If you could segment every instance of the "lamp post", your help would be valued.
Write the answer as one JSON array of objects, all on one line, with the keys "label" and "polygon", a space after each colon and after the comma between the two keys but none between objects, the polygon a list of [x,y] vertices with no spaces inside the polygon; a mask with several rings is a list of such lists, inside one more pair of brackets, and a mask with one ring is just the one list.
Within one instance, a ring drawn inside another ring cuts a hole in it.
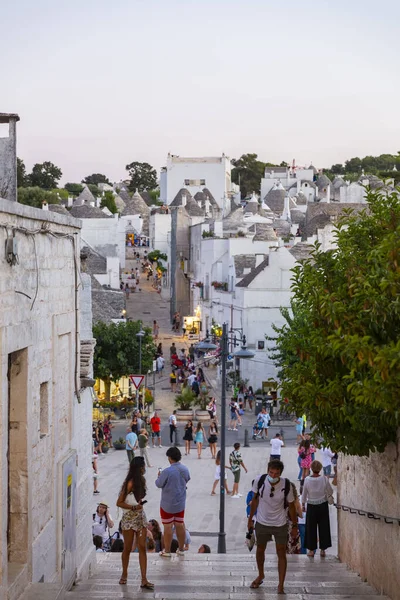
[{"label": "lamp post", "polygon": [[[220,480],[220,507],[219,514],[218,553],[226,553],[225,513],[225,454],[226,432],[226,366],[228,355],[228,332],[227,323],[223,323],[223,328],[221,342],[221,375],[222,379],[221,390],[221,439]],[[246,338],[242,335],[242,345],[241,349],[234,352],[233,357],[240,359],[250,359],[254,357],[254,353],[246,348]],[[196,349],[202,351],[206,352],[210,350],[214,350],[218,347],[209,341],[208,332],[205,340],[196,345]]]},{"label": "lamp post", "polygon": [[[140,331],[136,334],[136,336],[139,340],[139,375],[141,375],[142,367],[142,338],[144,337],[145,333],[141,327]],[[137,387],[136,392],[136,408],[139,409],[139,390]]]}]

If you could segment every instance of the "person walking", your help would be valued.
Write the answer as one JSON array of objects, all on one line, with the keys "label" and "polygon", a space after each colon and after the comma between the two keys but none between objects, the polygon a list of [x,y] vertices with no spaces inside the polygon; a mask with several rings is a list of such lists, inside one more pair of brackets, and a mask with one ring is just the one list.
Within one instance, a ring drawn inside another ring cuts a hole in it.
[{"label": "person walking", "polygon": [[208,431],[208,441],[211,453],[211,458],[216,459],[217,450],[218,434],[218,427],[216,422],[213,418],[213,420],[211,420],[210,425]]},{"label": "person walking", "polygon": [[154,320],[153,323],[153,335],[155,340],[158,340],[159,332],[159,326],[156,320]]},{"label": "person walking", "polygon": [[173,342],[170,347],[170,359],[172,364],[172,357],[177,354],[177,350],[176,347],[175,342]]},{"label": "person walking", "polygon": [[239,486],[241,470],[241,467],[243,467],[247,474],[248,471],[242,459],[240,451],[240,443],[236,442],[234,445],[234,450],[230,453],[229,458],[230,465],[232,473],[234,477],[234,483],[231,497],[235,499],[242,497],[242,494],[239,493]]},{"label": "person walking", "polygon": [[176,411],[175,409],[171,415],[170,414],[169,420],[170,438],[170,442],[172,445],[173,441],[173,437],[177,430],[177,424]]},{"label": "person walking", "polygon": [[323,474],[328,477],[332,476],[331,475],[332,463],[332,458],[334,458],[335,454],[333,453],[329,447],[322,447],[321,450],[322,454],[322,458]]},{"label": "person walking", "polygon": [[229,405],[230,413],[230,421],[228,429],[228,431],[238,431],[237,427],[236,426],[239,415],[237,406],[236,402],[233,397]]},{"label": "person walking", "polygon": [[284,584],[287,567],[287,560],[286,549],[288,532],[287,509],[292,523],[291,536],[297,535],[297,517],[293,493],[289,480],[281,477],[284,467],[282,462],[274,459],[268,463],[267,473],[255,478],[252,489],[254,496],[250,505],[250,512],[248,518],[248,528],[249,532],[253,530],[253,519],[256,514],[255,530],[257,541],[256,559],[258,571],[258,575],[249,586],[254,589],[259,588],[264,580],[264,562],[267,543],[274,537],[278,559],[278,573],[279,579],[278,594],[284,594]]},{"label": "person walking", "polygon": [[158,373],[160,378],[161,378],[164,368],[165,361],[164,360],[163,356],[159,355],[156,360],[156,369]]},{"label": "person walking", "polygon": [[[221,456],[221,451],[219,450],[216,456],[215,462],[216,466],[214,481],[212,489],[211,495],[216,495],[215,490],[217,486],[220,482],[221,474],[221,468],[220,464]],[[225,479],[224,486],[227,493],[227,494],[231,494],[232,493],[228,488],[227,478],[227,474],[225,471]],[[227,469],[231,470],[230,466],[225,465],[225,469]]]},{"label": "person walking", "polygon": [[312,461],[312,456],[315,452],[315,448],[311,443],[309,439],[306,439],[301,442],[298,449],[298,453],[300,457],[301,461],[300,466],[302,470],[302,478],[300,484],[300,493],[302,493],[305,479],[310,473],[310,468]]},{"label": "person walking", "polygon": [[296,431],[296,435],[297,437],[296,442],[299,443],[302,441],[303,437],[303,418],[300,416],[295,419]]},{"label": "person walking", "polygon": [[130,288],[128,283],[126,283],[125,286],[125,292],[126,300],[129,300],[130,292]]},{"label": "person walking", "polygon": [[164,470],[160,470],[155,485],[161,489],[160,514],[164,529],[164,549],[159,555],[166,558],[171,557],[172,528],[175,524],[176,533],[179,547],[176,554],[184,556],[185,534],[185,529],[184,520],[186,500],[186,488],[187,484],[190,480],[190,474],[188,468],[181,464],[181,453],[179,449],[175,447],[170,447],[166,453],[170,466]]},{"label": "person walking", "polygon": [[205,432],[203,426],[201,422],[198,422],[196,430],[195,437],[194,441],[195,441],[197,448],[198,459],[201,459],[202,446],[203,446],[205,436]]},{"label": "person walking", "polygon": [[189,455],[190,454],[190,450],[191,444],[193,440],[193,424],[192,420],[189,420],[186,425],[184,434],[183,439],[185,442],[185,455]]},{"label": "person walking", "polygon": [[136,433],[131,430],[133,429],[129,426],[126,430],[126,448],[129,464],[133,460],[134,456],[135,449],[137,448],[137,444],[138,438]]},{"label": "person walking", "polygon": [[155,440],[157,437],[158,441],[158,446],[161,447],[161,420],[157,412],[155,410],[150,420],[150,422],[152,430],[152,446],[154,449],[155,445]]},{"label": "person walking", "polygon": [[143,503],[147,490],[144,474],[145,470],[144,458],[140,457],[135,457],[132,461],[126,478],[122,486],[117,502],[117,507],[123,509],[123,515],[121,521],[121,525],[124,541],[124,549],[122,553],[122,574],[118,584],[127,585],[129,561],[134,538],[135,536],[139,554],[139,562],[141,574],[141,588],[150,590],[154,589],[154,584],[148,581],[147,576],[147,560],[146,545],[147,523],[146,515],[143,509]]},{"label": "person walking", "polygon": [[279,434],[281,433],[276,433],[275,437],[271,439],[270,443],[271,447],[270,461],[271,460],[275,460],[273,459],[280,460],[281,458],[281,448],[285,445],[281,435]]},{"label": "person walking", "polygon": [[268,430],[270,422],[270,416],[265,407],[263,407],[257,418],[258,421],[262,422],[263,426],[262,427],[262,433],[261,437],[264,439],[268,439]]},{"label": "person walking", "polygon": [[307,555],[314,558],[315,550],[319,544],[321,557],[326,557],[326,549],[332,546],[331,538],[329,512],[329,503],[333,503],[333,491],[328,479],[323,474],[321,477],[322,464],[316,460],[311,463],[311,468],[312,474],[305,479],[302,495],[302,506],[304,511],[307,505],[305,536],[304,544],[308,551]]},{"label": "person walking", "polygon": [[177,381],[176,372],[174,371],[172,371],[170,375],[170,380],[171,392],[175,393],[176,391],[176,385]]},{"label": "person walking", "polygon": [[252,386],[249,386],[247,390],[247,398],[249,405],[250,410],[252,410],[252,408],[254,397],[254,392]]},{"label": "person walking", "polygon": [[209,397],[209,403],[207,406],[207,410],[209,414],[210,418],[210,420],[216,419],[216,413],[217,411],[216,406],[216,402],[214,397]]},{"label": "person walking", "polygon": [[148,447],[148,435],[147,430],[143,428],[139,432],[138,440],[138,444],[140,456],[144,458],[146,463],[147,467],[151,468],[152,466],[150,463],[147,449]]}]

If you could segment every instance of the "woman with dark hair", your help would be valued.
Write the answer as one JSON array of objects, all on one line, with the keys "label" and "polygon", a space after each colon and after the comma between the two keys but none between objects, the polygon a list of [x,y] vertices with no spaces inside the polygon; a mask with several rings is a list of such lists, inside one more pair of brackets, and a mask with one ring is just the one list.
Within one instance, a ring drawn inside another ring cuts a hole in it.
[{"label": "woman with dark hair", "polygon": [[254,398],[254,392],[252,386],[249,386],[247,390],[247,399],[249,403],[249,407],[251,411],[252,409],[252,405]]},{"label": "woman with dark hair", "polygon": [[193,425],[192,420],[189,420],[186,425],[185,428],[185,432],[183,438],[185,442],[185,455],[186,455],[190,454],[190,450],[191,444],[193,440]]},{"label": "woman with dark hair", "polygon": [[122,486],[117,502],[117,506],[123,510],[123,515],[121,521],[121,526],[124,538],[124,549],[122,553],[122,573],[119,584],[127,584],[129,560],[135,534],[139,553],[139,562],[141,573],[141,588],[150,589],[154,589],[154,584],[147,581],[147,562],[146,545],[147,519],[143,507],[144,500],[147,490],[144,476],[145,470],[145,463],[143,457],[135,457],[131,462],[127,476]]},{"label": "woman with dark hair", "polygon": [[217,452],[218,432],[218,427],[215,420],[213,420],[215,419],[211,420],[208,432],[209,437],[208,438],[209,445],[211,453],[211,458],[216,459]]},{"label": "woman with dark hair", "polygon": [[313,558],[319,541],[320,553],[321,558],[326,556],[326,549],[332,546],[331,538],[329,512],[329,503],[333,503],[333,491],[328,479],[323,474],[321,477],[322,465],[319,461],[312,461],[311,466],[312,474],[305,479],[302,497],[302,507],[304,512],[307,507],[306,519],[305,536],[304,544],[308,551],[307,555]]},{"label": "woman with dark hair", "polygon": [[148,531],[150,532],[155,545],[155,550],[158,554],[163,548],[163,537],[160,526],[157,520],[153,519],[151,519],[148,524]]},{"label": "woman with dark hair", "polygon": [[312,461],[312,456],[315,452],[315,448],[311,443],[309,439],[304,439],[300,444],[298,449],[298,453],[301,460],[300,465],[302,472],[302,477],[300,485],[300,493],[302,493],[305,479],[309,474]]}]

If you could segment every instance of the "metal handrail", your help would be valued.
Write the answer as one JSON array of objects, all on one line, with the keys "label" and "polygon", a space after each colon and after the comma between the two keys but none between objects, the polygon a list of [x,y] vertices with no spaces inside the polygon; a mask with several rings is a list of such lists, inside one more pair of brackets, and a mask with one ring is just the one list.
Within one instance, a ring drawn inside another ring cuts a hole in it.
[{"label": "metal handrail", "polygon": [[335,507],[339,510],[343,510],[345,512],[349,512],[352,514],[357,514],[360,516],[365,516],[370,519],[377,520],[381,520],[388,524],[395,524],[397,523],[400,527],[400,517],[390,517],[367,511],[357,508],[347,506],[341,504],[335,503]]}]

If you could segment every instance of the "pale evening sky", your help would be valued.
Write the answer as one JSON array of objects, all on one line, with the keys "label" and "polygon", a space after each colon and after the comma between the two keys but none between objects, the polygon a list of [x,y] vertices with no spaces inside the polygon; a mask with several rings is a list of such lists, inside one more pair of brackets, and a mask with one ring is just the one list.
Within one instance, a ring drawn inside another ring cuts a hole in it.
[{"label": "pale evening sky", "polygon": [[394,0],[228,0],[29,0],[15,0],[2,6],[0,21],[0,54],[2,58],[0,85],[0,112],[18,112],[21,118],[18,128],[18,154],[30,169],[33,163],[50,160],[62,168],[64,181],[78,181],[92,172],[102,172],[115,181],[126,176],[125,165],[133,160],[148,161],[159,170],[169,152],[183,156],[219,155],[223,152],[233,158],[250,151],[271,162],[296,159],[297,163],[327,166],[350,157],[400,151],[400,83],[398,65],[400,53],[400,2]]}]

